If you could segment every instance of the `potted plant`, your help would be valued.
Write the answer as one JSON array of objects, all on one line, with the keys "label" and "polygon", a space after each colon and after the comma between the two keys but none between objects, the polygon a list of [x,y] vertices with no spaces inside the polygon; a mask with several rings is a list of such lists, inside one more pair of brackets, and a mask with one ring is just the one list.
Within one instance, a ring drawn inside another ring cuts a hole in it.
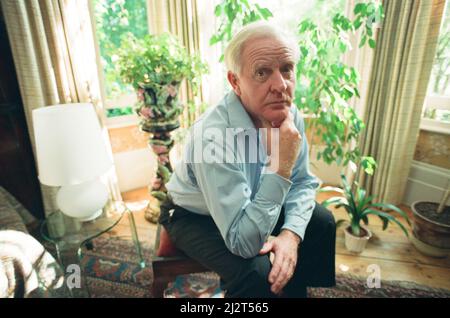
[{"label": "potted plant", "polygon": [[410,224],[409,219],[405,212],[401,210],[397,207],[391,204],[383,203],[373,203],[373,196],[367,196],[366,191],[359,186],[355,181],[353,191],[344,174],[341,174],[343,189],[335,187],[325,187],[319,190],[319,192],[338,192],[343,196],[332,197],[321,203],[325,207],[334,205],[337,208],[343,207],[349,215],[349,221],[345,220],[339,220],[335,223],[337,227],[348,222],[349,224],[345,229],[345,246],[349,251],[359,253],[363,251],[368,241],[372,235],[367,225],[369,224],[369,215],[374,215],[379,217],[383,223],[383,230],[387,229],[390,222],[397,224],[408,237],[408,232],[404,225],[396,219],[396,215],[391,212],[396,212]]},{"label": "potted plant", "polygon": [[[158,166],[157,172],[151,186],[151,194],[160,202],[165,199],[167,191],[165,185],[169,179],[172,172],[169,157],[169,153],[175,142],[169,133],[180,126],[178,116],[182,113],[184,106],[178,101],[178,93],[181,82],[185,79],[189,82],[195,95],[202,75],[207,72],[207,68],[197,55],[190,55],[187,51],[173,35],[167,33],[159,35],[147,35],[138,39],[129,33],[123,40],[118,51],[117,68],[124,81],[131,84],[137,92],[138,101],[135,107],[136,113],[141,117],[140,126],[141,130],[150,134],[149,145],[157,156]],[[159,216],[159,207],[153,207],[149,205],[145,213],[146,219],[156,223]]]},{"label": "potted plant", "polygon": [[450,252],[450,206],[446,204],[450,195],[450,186],[444,194],[440,203],[424,201],[417,201],[413,203],[411,207],[413,212],[413,235],[411,239],[412,242],[419,251],[427,255],[435,257],[446,257]]}]

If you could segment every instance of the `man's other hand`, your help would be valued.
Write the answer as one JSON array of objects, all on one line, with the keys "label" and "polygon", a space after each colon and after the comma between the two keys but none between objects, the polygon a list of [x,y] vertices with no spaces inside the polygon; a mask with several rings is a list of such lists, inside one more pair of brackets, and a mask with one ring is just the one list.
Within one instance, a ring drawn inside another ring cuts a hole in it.
[{"label": "man's other hand", "polygon": [[288,230],[282,230],[280,234],[272,240],[265,243],[263,247],[260,251],[261,256],[273,251],[274,257],[271,271],[269,274],[268,280],[271,285],[271,291],[276,294],[280,294],[283,289],[292,277],[296,268],[298,253],[298,247],[300,243],[300,237],[294,233]]}]

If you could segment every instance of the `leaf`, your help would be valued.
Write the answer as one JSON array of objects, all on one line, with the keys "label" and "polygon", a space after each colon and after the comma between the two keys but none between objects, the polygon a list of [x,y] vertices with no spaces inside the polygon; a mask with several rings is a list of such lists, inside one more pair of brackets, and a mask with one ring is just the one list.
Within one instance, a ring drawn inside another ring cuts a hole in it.
[{"label": "leaf", "polygon": [[323,207],[327,207],[331,205],[334,205],[339,204],[343,205],[343,206],[348,204],[346,198],[342,197],[332,197],[322,202],[321,204]]},{"label": "leaf", "polygon": [[359,16],[355,21],[353,25],[355,30],[359,29],[359,28],[362,24],[362,22]]},{"label": "leaf", "polygon": [[367,36],[368,35],[364,34],[359,44],[359,48],[363,47],[366,42],[367,38]]},{"label": "leaf", "polygon": [[263,17],[263,18],[267,20],[267,18],[272,17],[273,17],[273,15],[271,11],[269,9],[265,8],[261,8],[260,10],[259,8],[259,11]]},{"label": "leaf", "polygon": [[400,227],[407,237],[409,237],[408,231],[407,230],[402,223],[397,220],[396,218],[391,215],[387,213],[371,209],[366,209],[363,215],[370,215],[368,214],[376,215],[387,219],[390,221],[395,223]]},{"label": "leaf", "polygon": [[299,23],[298,30],[298,31],[300,34],[303,33],[309,29],[311,25],[311,21],[309,20],[303,20],[303,21]]},{"label": "leaf", "polygon": [[229,22],[233,22],[236,15],[236,13],[232,8],[232,3],[227,3],[224,8],[226,14],[228,18]]},{"label": "leaf", "polygon": [[367,216],[362,216],[361,218],[366,226],[367,224],[368,226],[369,221]]},{"label": "leaf", "polygon": [[220,37],[216,34],[214,34],[210,39],[210,40],[209,44],[212,45],[216,44],[216,43],[220,42],[221,38],[218,38]]},{"label": "leaf", "polygon": [[374,3],[368,3],[366,7],[366,13],[369,15],[373,14],[375,12],[375,8]]},{"label": "leaf", "polygon": [[309,52],[307,48],[303,46],[301,46],[300,49],[301,53],[303,58],[307,57]]},{"label": "leaf", "polygon": [[354,14],[357,15],[365,9],[366,5],[367,4],[362,3],[359,3],[355,6],[354,10]]},{"label": "leaf", "polygon": [[341,188],[329,186],[324,186],[326,187],[323,187],[316,192],[337,192],[343,194],[344,194],[344,192]]},{"label": "leaf", "polygon": [[336,224],[336,228],[337,228],[345,224],[346,223],[348,223],[348,221],[343,219],[341,219],[337,221]]},{"label": "leaf", "polygon": [[373,175],[374,171],[373,166],[368,166],[364,168],[364,171],[369,175]]},{"label": "leaf", "polygon": [[354,89],[348,85],[344,85],[343,88],[345,90],[349,92],[350,96],[353,96],[354,94]]},{"label": "leaf", "polygon": [[361,188],[360,187],[357,191],[358,204],[357,209],[358,211],[362,211],[362,210],[365,205],[367,201],[366,197],[366,190]]},{"label": "leaf", "polygon": [[354,203],[355,202],[353,194],[351,190],[351,188],[347,181],[347,180],[344,174],[341,174],[341,179],[344,186],[344,191],[346,195],[347,198],[349,199],[350,203]]},{"label": "leaf", "polygon": [[404,211],[395,206],[391,204],[381,203],[373,203],[375,204],[371,204],[371,207],[381,208],[382,209],[391,210],[396,212],[400,214],[408,223],[409,224],[411,224],[408,216]]},{"label": "leaf", "polygon": [[383,223],[382,231],[383,229],[383,231],[387,229],[389,222],[390,221],[386,218],[379,216],[380,219]]},{"label": "leaf", "polygon": [[219,17],[221,15],[222,11],[222,5],[218,4],[220,5],[218,5],[215,7],[215,11],[214,12],[215,16]]},{"label": "leaf", "polygon": [[369,45],[373,50],[376,46],[376,44],[375,40],[371,39],[370,38],[368,42],[369,44]]}]

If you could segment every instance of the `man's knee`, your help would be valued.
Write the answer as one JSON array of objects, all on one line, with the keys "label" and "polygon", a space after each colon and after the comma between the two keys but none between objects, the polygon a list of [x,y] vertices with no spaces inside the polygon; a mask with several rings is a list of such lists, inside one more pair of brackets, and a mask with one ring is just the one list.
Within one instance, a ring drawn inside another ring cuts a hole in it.
[{"label": "man's knee", "polygon": [[312,219],[315,219],[315,225],[321,229],[322,229],[327,232],[335,233],[336,227],[336,223],[333,214],[327,209],[317,202],[314,210]]},{"label": "man's knee", "polygon": [[242,263],[242,267],[240,268],[238,273],[234,273],[233,278],[228,281],[224,281],[224,289],[226,289],[228,297],[271,297],[275,296],[270,291],[271,286],[268,280],[268,278],[271,268],[271,264],[268,255],[261,256],[257,256]]},{"label": "man's knee", "polygon": [[327,209],[318,203],[316,205],[313,211],[312,216],[306,230],[305,235],[303,246],[308,245],[317,246],[317,244],[322,244],[327,243],[334,244],[335,237],[336,233],[336,225],[335,220],[332,213]]}]

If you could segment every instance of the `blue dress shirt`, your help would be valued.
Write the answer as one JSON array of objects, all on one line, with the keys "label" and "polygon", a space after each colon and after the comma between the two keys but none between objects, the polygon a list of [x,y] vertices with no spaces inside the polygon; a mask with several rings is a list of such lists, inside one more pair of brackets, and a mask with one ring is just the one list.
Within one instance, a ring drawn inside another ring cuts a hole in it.
[{"label": "blue dress shirt", "polygon": [[[318,179],[309,172],[308,146],[304,130],[304,123],[295,106],[289,108],[294,117],[294,122],[302,137],[302,146],[291,176],[289,180],[275,173],[268,173],[265,166],[267,159],[265,148],[259,146],[257,160],[249,160],[249,145],[261,145],[259,134],[250,134],[246,132],[256,130],[254,124],[235,93],[231,90],[217,106],[209,109],[191,127],[185,143],[183,160],[175,168],[170,180],[166,186],[174,203],[194,213],[212,216],[228,248],[231,252],[244,258],[256,257],[276,225],[282,206],[285,210],[285,221],[282,227],[295,233],[305,240],[305,231],[315,206],[315,195],[319,184]],[[235,143],[226,143],[220,135],[224,136],[231,131],[235,133]],[[239,134],[247,134],[245,138],[236,138]],[[236,143],[237,147],[230,147]]]}]

